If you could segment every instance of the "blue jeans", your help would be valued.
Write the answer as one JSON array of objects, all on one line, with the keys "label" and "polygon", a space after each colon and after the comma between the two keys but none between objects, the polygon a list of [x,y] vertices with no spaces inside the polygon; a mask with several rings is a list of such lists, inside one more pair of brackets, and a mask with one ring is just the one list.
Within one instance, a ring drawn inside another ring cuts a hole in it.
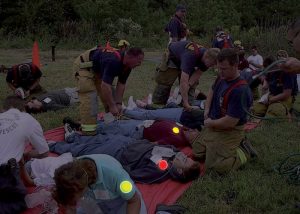
[{"label": "blue jeans", "polygon": [[183,110],[183,108],[168,108],[153,110],[148,110],[137,108],[136,109],[130,110],[126,110],[123,112],[125,116],[129,117],[133,119],[142,120],[169,120],[177,122],[180,122],[181,115]]},{"label": "blue jeans", "polygon": [[110,123],[106,124],[102,121],[98,121],[97,124],[97,133],[102,134],[122,135],[136,139],[142,139],[143,137],[143,129],[145,129],[141,126],[143,122],[140,120],[117,120]]},{"label": "blue jeans", "polygon": [[98,134],[94,136],[82,136],[76,133],[67,138],[67,142],[59,142],[54,144],[50,144],[49,147],[50,151],[58,154],[62,154],[67,152],[71,152],[73,157],[76,157],[84,155],[95,154],[106,154],[115,157],[118,161],[126,146],[132,143],[134,143],[145,140],[138,140],[128,137],[120,135],[106,135]]}]

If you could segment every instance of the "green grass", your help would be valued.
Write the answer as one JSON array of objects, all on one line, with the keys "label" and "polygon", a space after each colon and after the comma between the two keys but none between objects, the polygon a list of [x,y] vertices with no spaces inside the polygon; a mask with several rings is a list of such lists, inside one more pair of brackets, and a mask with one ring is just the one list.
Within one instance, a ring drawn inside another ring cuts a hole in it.
[{"label": "green grass", "polygon": [[[300,128],[296,121],[291,123],[281,121],[265,122],[265,123],[247,135],[259,153],[259,158],[246,164],[244,168],[236,172],[234,172],[224,177],[220,177],[212,173],[207,174],[202,178],[197,180],[193,184],[180,199],[179,203],[189,208],[189,213],[299,213],[300,210],[295,208],[295,203],[300,201],[300,187],[288,184],[285,179],[273,171],[272,167],[291,153],[300,153]],[[43,76],[40,82],[48,91],[76,85],[72,75],[72,61],[83,51],[63,51],[57,50],[56,62],[51,62],[51,51],[41,51],[41,57]],[[156,63],[146,60],[142,66],[133,71],[129,78],[127,89],[124,98],[124,102],[131,94],[136,98],[142,98],[152,91],[154,86],[153,77]],[[48,112],[37,115],[34,115],[41,124],[45,131],[62,125],[62,120],[65,116],[69,116],[79,120],[79,113],[78,106],[74,106],[63,110],[55,112]],[[0,49],[0,63],[9,66],[13,64],[19,63],[31,58],[31,50],[27,49]],[[201,78],[199,88],[206,93],[213,80],[213,72],[206,72]],[[0,105],[5,97],[11,93],[5,82],[5,75],[0,73]],[[160,53],[156,52],[146,53],[146,58],[160,58]],[[299,111],[300,104],[298,95],[297,107]]]}]

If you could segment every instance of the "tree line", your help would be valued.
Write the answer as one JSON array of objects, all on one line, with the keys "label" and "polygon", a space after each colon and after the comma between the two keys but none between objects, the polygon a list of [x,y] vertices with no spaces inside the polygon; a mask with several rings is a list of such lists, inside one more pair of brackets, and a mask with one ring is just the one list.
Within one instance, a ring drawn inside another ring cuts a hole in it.
[{"label": "tree line", "polygon": [[223,0],[192,0],[182,1],[160,0],[60,0],[0,0],[0,34],[2,39],[8,37],[12,39],[16,37],[45,38],[55,44],[61,41],[71,39],[78,42],[95,43],[100,40],[106,39],[115,40],[123,38],[133,40],[136,44],[146,40],[153,41],[160,41],[165,35],[163,31],[164,27],[175,11],[176,5],[179,3],[186,5],[187,9],[186,23],[195,36],[201,37],[211,35],[216,26],[222,26],[230,31],[239,30],[248,30],[256,26],[264,25],[264,27],[273,26],[294,19],[299,15],[300,5],[298,0],[237,0],[233,1]]}]

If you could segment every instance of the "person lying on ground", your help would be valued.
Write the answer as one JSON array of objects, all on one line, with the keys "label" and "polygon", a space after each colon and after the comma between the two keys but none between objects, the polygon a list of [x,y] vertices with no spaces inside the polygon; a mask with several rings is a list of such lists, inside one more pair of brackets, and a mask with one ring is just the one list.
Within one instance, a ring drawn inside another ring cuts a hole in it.
[{"label": "person lying on ground", "polygon": [[40,85],[40,79],[42,75],[42,73],[40,69],[35,65],[31,63],[21,63],[23,64],[14,65],[8,70],[6,78],[6,81],[10,89],[17,95],[24,99],[25,98],[32,94],[37,93],[42,91],[42,87]]},{"label": "person lying on ground", "polygon": [[49,111],[54,111],[62,109],[67,107],[75,103],[79,102],[78,93],[78,89],[76,88],[64,88],[64,89],[52,91],[49,92],[33,98],[25,104],[25,108],[27,113],[39,113]]},{"label": "person lying on ground", "polygon": [[[69,128],[66,128],[66,142],[60,142],[49,144],[50,151],[59,154],[71,152],[74,157],[93,154],[107,154],[117,159],[128,173],[134,181],[144,183],[160,183],[170,178],[182,182],[187,182],[194,179],[199,176],[200,170],[200,165],[171,145],[158,145],[155,143],[151,143],[146,140],[138,140],[120,135],[106,135],[98,134],[94,136],[81,136],[80,134],[73,132],[68,132]],[[167,168],[159,168],[161,162]]]},{"label": "person lying on ground", "polygon": [[[204,116],[203,118],[204,111],[198,108],[191,109],[188,111],[183,108],[167,108],[152,110],[148,110],[136,107],[131,110],[131,108],[127,109],[125,108],[123,111],[123,115],[130,118],[138,120],[169,120],[174,121],[180,123],[188,128],[201,130],[201,126],[205,124],[203,123],[204,119]],[[134,108],[134,104],[129,104],[129,106],[133,106]]]},{"label": "person lying on ground", "polygon": [[208,113],[204,122],[204,128],[196,139],[192,145],[194,155],[197,159],[204,160],[206,169],[214,170],[220,174],[224,174],[237,169],[247,161],[247,156],[253,153],[250,146],[249,152],[244,144],[245,136],[243,126],[247,120],[247,115],[243,108],[249,109],[252,103],[252,99],[251,92],[246,81],[240,78],[240,74],[238,70],[238,55],[234,49],[222,49],[217,58],[219,71],[221,77],[213,85],[208,97],[208,99],[212,101],[208,102],[209,108]]},{"label": "person lying on ground", "polygon": [[141,214],[145,214],[147,213],[145,205],[141,195],[131,178],[117,160],[110,156],[103,154],[93,154],[79,157],[75,160],[61,166],[55,170],[54,179],[56,184],[52,196],[62,208],[63,213],[107,213],[111,214],[116,213]]},{"label": "person lying on ground", "polygon": [[[194,139],[198,136],[200,132],[196,129],[191,129],[186,127],[179,123],[173,121],[163,120],[135,120],[129,119],[131,120],[115,120],[108,123],[104,121],[98,121],[97,133],[105,135],[121,135],[139,140],[145,139],[151,142],[156,142],[161,145],[172,145],[177,148],[181,148],[192,145]],[[71,118],[64,118],[64,124],[68,124],[73,130],[80,130],[80,124],[75,123]]]}]

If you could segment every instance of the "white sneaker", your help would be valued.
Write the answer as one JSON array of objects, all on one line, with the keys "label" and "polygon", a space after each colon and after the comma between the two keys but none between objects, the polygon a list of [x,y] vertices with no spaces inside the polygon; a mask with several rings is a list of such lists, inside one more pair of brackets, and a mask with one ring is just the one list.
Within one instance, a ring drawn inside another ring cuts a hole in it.
[{"label": "white sneaker", "polygon": [[68,138],[75,133],[75,132],[68,123],[65,123],[64,127],[65,133],[65,142],[67,139]]},{"label": "white sneaker", "polygon": [[152,100],[152,96],[151,92],[148,96],[147,100],[147,104],[150,105],[153,103]]},{"label": "white sneaker", "polygon": [[174,103],[176,103],[176,99],[172,96],[170,96],[167,101],[167,104]]},{"label": "white sneaker", "polygon": [[175,87],[174,92],[173,90],[173,95],[172,95],[174,99],[178,99],[177,98],[179,94],[179,87]]},{"label": "white sneaker", "polygon": [[123,101],[122,103],[122,110],[126,109],[127,108],[124,103]]},{"label": "white sneaker", "polygon": [[134,110],[132,109],[137,108],[137,106],[135,102],[133,100],[133,96],[130,96],[128,100],[127,109],[128,110]]},{"label": "white sneaker", "polygon": [[182,96],[179,94],[176,99],[175,103],[178,105],[180,105],[182,101]]}]

